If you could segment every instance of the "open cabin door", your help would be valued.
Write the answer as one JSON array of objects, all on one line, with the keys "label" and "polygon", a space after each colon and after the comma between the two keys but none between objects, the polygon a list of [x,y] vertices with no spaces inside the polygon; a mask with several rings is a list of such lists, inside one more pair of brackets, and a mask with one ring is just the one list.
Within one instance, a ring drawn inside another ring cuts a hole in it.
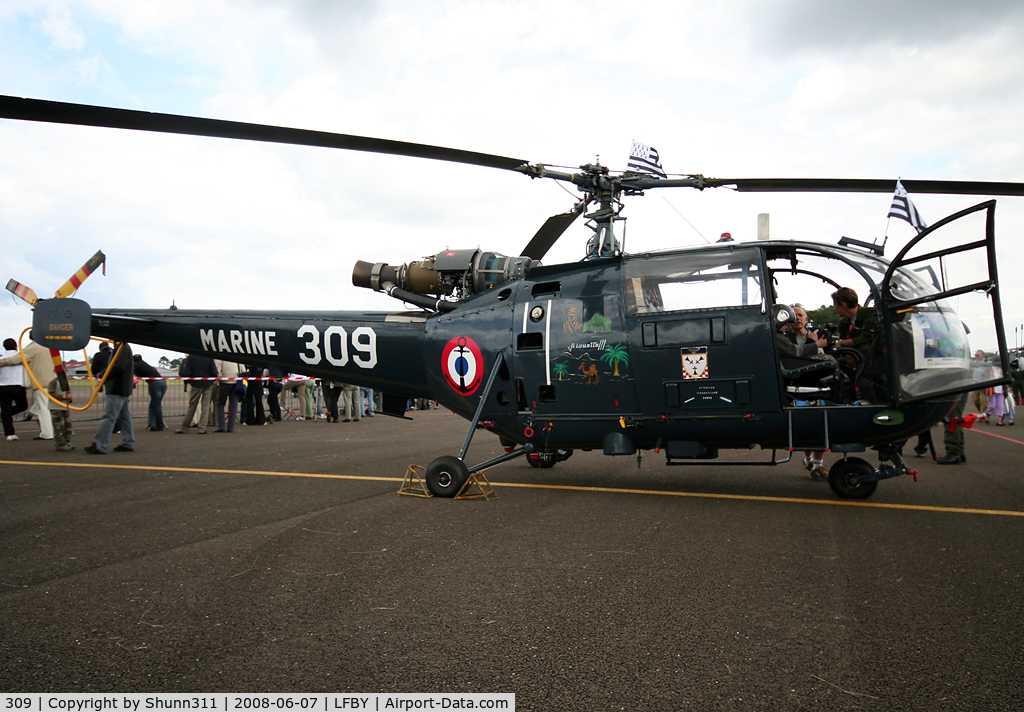
[{"label": "open cabin door", "polygon": [[[994,199],[954,214],[923,231],[900,251],[887,270],[880,288],[889,330],[890,368],[897,405],[971,391],[1007,382],[1008,363],[999,292],[994,239]],[[998,349],[998,363],[972,362],[972,354],[978,350],[990,352]]]}]

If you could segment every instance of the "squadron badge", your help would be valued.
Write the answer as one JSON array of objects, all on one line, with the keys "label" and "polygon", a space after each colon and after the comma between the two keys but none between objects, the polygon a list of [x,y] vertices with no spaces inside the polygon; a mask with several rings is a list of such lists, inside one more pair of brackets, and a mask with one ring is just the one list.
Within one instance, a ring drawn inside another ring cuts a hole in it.
[{"label": "squadron badge", "polygon": [[708,354],[708,347],[703,346],[699,347],[681,347],[682,377],[685,379],[705,379],[709,377]]}]

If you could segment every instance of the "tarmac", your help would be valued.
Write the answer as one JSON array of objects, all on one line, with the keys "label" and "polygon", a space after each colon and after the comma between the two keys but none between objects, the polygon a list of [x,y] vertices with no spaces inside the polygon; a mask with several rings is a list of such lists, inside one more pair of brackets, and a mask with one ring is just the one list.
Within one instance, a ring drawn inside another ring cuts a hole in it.
[{"label": "tarmac", "polygon": [[[488,471],[497,498],[465,500],[397,496],[407,467],[459,452],[468,424],[447,411],[414,411],[411,421],[379,416],[356,423],[290,422],[203,435],[138,430],[136,453],[85,454],[95,424],[76,423],[75,452],[60,453],[19,422],[21,441],[0,443],[0,692],[513,692],[518,710],[1010,710],[1024,700],[1024,491],[1019,458],[1024,454],[1024,428],[977,425],[967,433],[967,463],[955,467],[909,457],[920,476],[883,481],[871,500],[839,501],[826,484],[810,480],[797,461],[773,467],[666,467],[660,454],[614,458],[582,451],[551,469],[534,469],[521,458]],[[501,452],[494,435],[478,430],[466,460],[479,463]],[[762,463],[771,453],[756,450],[722,455]]]}]

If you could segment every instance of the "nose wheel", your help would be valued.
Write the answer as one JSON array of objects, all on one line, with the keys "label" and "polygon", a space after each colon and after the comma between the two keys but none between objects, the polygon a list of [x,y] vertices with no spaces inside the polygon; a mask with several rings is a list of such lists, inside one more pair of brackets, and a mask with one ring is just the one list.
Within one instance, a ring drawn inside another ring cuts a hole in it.
[{"label": "nose wheel", "polygon": [[842,499],[865,499],[871,496],[877,488],[878,483],[877,479],[862,481],[863,476],[875,476],[875,468],[868,462],[862,459],[854,457],[849,457],[837,462],[831,467],[829,475],[829,484],[834,493]]},{"label": "nose wheel", "polygon": [[426,470],[425,477],[428,489],[436,496],[450,498],[455,497],[469,478],[469,470],[463,461],[453,456],[441,456],[433,461]]}]

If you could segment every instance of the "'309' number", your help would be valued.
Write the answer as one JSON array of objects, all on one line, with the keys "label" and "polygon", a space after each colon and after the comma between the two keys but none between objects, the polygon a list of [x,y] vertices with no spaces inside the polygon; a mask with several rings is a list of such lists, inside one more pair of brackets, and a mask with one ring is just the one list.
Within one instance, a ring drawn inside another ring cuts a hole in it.
[{"label": "'309' number", "polygon": [[[350,360],[349,334],[344,327],[335,325],[327,327],[322,335],[317,327],[307,324],[298,329],[297,336],[305,338],[304,349],[299,355],[302,361],[310,365],[319,365],[324,359],[333,366],[345,367]],[[362,369],[373,369],[377,363],[376,333],[369,327],[356,327],[351,334],[351,360]]]}]

